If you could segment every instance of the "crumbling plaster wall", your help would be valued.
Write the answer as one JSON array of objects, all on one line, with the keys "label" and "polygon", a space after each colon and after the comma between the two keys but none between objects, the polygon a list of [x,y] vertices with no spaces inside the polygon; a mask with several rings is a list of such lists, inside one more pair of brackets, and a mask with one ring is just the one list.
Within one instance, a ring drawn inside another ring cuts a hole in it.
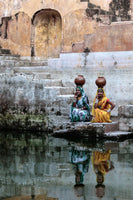
[{"label": "crumbling plaster wall", "polygon": [[[67,1],[67,5],[65,0],[59,1],[60,0],[48,1],[50,0],[42,1],[31,0],[19,1],[13,1],[5,0],[7,1],[2,1],[1,8],[0,6],[1,17],[8,17],[13,16],[13,19],[17,12],[18,13],[24,13],[29,16],[30,20],[31,19],[37,11],[44,9],[51,9],[55,10],[60,13],[62,22],[62,51],[72,51],[72,44],[75,42],[83,42],[85,33],[88,34],[94,32],[95,22],[96,21],[89,20],[86,15],[87,2],[82,2],[79,0],[72,0],[74,1],[69,0]],[[11,48],[12,42],[19,44],[17,40],[13,41],[14,40],[9,40],[10,45],[7,44],[7,41],[2,42],[1,40],[2,47],[7,48]],[[26,50],[24,54],[28,56],[29,56],[30,52]],[[23,20],[21,24],[22,27],[24,25]],[[30,25],[28,25],[29,29],[29,34],[30,32]],[[30,44],[27,44],[28,48],[30,48]],[[19,38],[22,35],[18,35]],[[22,55],[20,50],[20,55]],[[13,34],[10,31],[11,35]],[[14,46],[13,49],[16,45],[12,45]],[[14,51],[15,53],[15,48]],[[17,54],[17,49],[16,52]]]},{"label": "crumbling plaster wall", "polygon": [[[132,20],[133,0],[101,0],[103,1],[95,0],[89,0],[91,1],[83,0],[67,0],[67,2],[64,0],[38,0],[40,1],[32,0],[1,0],[0,5],[0,11],[1,17],[12,17],[12,23],[10,23],[10,28],[7,33],[8,33],[8,38],[2,39],[0,36],[0,45],[4,48],[8,48],[12,51],[10,53],[19,54],[22,56],[31,56],[31,31],[31,22],[33,17],[38,11],[51,9],[58,12],[61,17],[61,33],[59,33],[61,36],[61,47],[59,49],[63,52],[83,52],[86,47],[87,47],[93,51],[100,51],[132,50],[133,48],[129,43],[130,43],[127,31],[125,31],[122,29],[124,41],[127,40],[127,45],[126,47],[124,43],[125,48],[122,47],[123,41],[119,39],[119,29],[116,25],[115,29],[110,28],[111,23],[121,21]],[[111,38],[113,40],[112,34],[113,36],[118,38],[116,40],[118,44],[110,48],[107,47]],[[99,30],[101,33],[102,41],[100,44],[100,50],[98,45],[99,41]],[[20,13],[24,13],[25,18],[29,19],[27,25]],[[99,25],[104,25],[102,24],[106,24],[105,31],[99,28]],[[15,18],[17,13],[19,17],[17,22],[13,21]],[[91,47],[87,46],[86,43],[91,43]],[[25,31],[22,35],[21,27]],[[92,37],[84,37],[89,34]],[[76,50],[73,51],[73,44],[74,46]],[[132,32],[131,24],[130,26],[130,31]],[[15,30],[18,25],[19,29]],[[95,41],[93,39],[96,34]],[[42,43],[37,45],[42,46]],[[53,51],[53,58],[55,53]],[[41,54],[37,54],[38,57]],[[17,33],[15,36],[15,31]],[[116,47],[119,46],[119,49]],[[56,49],[54,46],[53,49]]]},{"label": "crumbling plaster wall", "polygon": [[16,14],[18,12],[23,12],[28,13],[28,14],[32,19],[32,17],[37,10],[40,10],[45,8],[49,8],[54,9],[59,11],[62,16],[71,11],[71,10],[84,9],[87,7],[87,2],[80,2],[80,0],[67,0],[67,2],[64,0],[38,0],[40,1],[32,0],[1,0],[2,7],[1,5],[0,10],[2,10],[2,16],[8,16]]},{"label": "crumbling plaster wall", "polygon": [[1,47],[6,49],[10,49],[12,54],[19,54],[23,56],[30,55],[31,50],[30,46],[31,34],[31,20],[29,16],[22,12],[21,12],[11,17],[4,17],[2,20],[2,21],[0,29],[1,36],[0,41],[0,45]]},{"label": "crumbling plaster wall", "polygon": [[86,32],[86,34],[90,34],[94,33],[97,25],[96,21],[92,21],[92,19],[88,19],[88,16],[87,18],[85,10],[81,9],[80,10],[76,10],[73,12],[71,12],[64,16],[64,22],[65,20],[64,27],[64,38],[63,43],[64,41],[63,51],[70,52],[72,51],[72,46],[74,43],[83,42],[84,42],[84,36]]},{"label": "crumbling plaster wall", "polygon": [[123,22],[119,22],[115,23],[110,24],[112,25],[107,25],[99,26],[94,34],[86,34],[85,37],[85,42],[84,47],[90,49],[90,51],[95,52],[103,52],[122,51],[132,51],[133,49],[133,43],[132,39],[133,27],[132,22],[128,22],[122,23]]}]

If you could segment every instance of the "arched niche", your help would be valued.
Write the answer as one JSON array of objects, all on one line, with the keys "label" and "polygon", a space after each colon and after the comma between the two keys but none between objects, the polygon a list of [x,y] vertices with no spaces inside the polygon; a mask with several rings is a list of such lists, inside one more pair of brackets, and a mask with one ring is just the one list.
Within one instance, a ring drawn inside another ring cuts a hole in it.
[{"label": "arched niche", "polygon": [[32,19],[32,28],[31,45],[32,49],[31,54],[33,56],[48,58],[52,58],[59,57],[60,51],[61,51],[62,31],[62,25],[60,13],[55,10],[51,9],[43,9],[35,13]]}]

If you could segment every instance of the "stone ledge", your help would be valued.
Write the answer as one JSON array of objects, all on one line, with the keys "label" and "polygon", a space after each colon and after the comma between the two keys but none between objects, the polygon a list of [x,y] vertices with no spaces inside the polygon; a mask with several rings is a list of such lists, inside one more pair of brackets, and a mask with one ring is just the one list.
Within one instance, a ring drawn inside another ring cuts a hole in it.
[{"label": "stone ledge", "polygon": [[82,122],[74,122],[66,124],[66,126],[61,129],[56,128],[56,129],[53,130],[53,136],[60,137],[68,138],[75,137],[81,138],[96,137],[104,137],[105,135],[105,133],[113,132],[114,131],[118,131],[118,122],[106,123],[100,123]]},{"label": "stone ledge", "polygon": [[115,132],[105,133],[105,138],[110,139],[121,140],[130,139],[128,138],[133,138],[133,132],[119,131],[113,131]]}]

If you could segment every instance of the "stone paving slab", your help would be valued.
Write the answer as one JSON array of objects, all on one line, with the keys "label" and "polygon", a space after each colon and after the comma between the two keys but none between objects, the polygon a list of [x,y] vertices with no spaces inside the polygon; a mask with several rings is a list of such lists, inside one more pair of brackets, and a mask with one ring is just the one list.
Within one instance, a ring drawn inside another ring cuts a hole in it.
[{"label": "stone paving slab", "polygon": [[101,137],[108,136],[104,134],[106,133],[110,133],[111,132],[118,131],[118,122],[106,123],[100,123],[82,122],[73,122],[66,124],[62,129],[56,128],[55,128],[53,132],[53,136],[62,137],[70,137],[68,138],[75,137],[85,138],[92,137]]}]

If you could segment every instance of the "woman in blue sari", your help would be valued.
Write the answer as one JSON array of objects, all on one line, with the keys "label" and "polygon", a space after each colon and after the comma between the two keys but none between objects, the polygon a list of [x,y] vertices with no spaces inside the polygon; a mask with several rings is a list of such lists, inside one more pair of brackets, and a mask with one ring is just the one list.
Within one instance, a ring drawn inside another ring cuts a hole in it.
[{"label": "woman in blue sari", "polygon": [[76,87],[76,91],[75,95],[76,101],[74,102],[72,102],[71,109],[70,117],[72,122],[77,122],[84,121],[82,122],[91,121],[90,111],[89,102],[88,98],[84,92],[83,88],[79,86]]}]

